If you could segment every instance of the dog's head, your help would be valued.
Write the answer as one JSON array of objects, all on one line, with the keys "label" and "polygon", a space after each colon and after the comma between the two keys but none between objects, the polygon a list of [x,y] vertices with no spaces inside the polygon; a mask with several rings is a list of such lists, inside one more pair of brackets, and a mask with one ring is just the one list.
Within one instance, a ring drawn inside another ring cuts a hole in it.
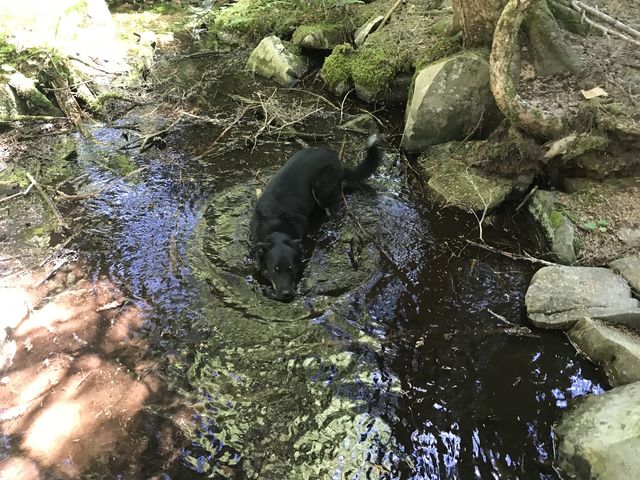
[{"label": "dog's head", "polygon": [[290,301],[295,296],[295,282],[300,270],[301,262],[301,255],[300,246],[301,240],[292,238],[284,233],[275,232],[268,236],[264,242],[260,242],[256,244],[257,253],[263,276],[267,278],[273,286],[276,298],[285,301]]}]

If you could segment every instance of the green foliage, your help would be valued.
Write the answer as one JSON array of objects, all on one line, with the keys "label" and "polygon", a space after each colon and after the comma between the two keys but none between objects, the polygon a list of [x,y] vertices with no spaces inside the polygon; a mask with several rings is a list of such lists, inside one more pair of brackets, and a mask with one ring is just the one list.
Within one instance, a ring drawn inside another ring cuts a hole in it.
[{"label": "green foliage", "polygon": [[582,224],[581,226],[586,229],[589,230],[593,231],[597,230],[603,233],[607,232],[608,222],[605,220],[601,219],[596,221],[592,220],[587,221],[583,223]]}]

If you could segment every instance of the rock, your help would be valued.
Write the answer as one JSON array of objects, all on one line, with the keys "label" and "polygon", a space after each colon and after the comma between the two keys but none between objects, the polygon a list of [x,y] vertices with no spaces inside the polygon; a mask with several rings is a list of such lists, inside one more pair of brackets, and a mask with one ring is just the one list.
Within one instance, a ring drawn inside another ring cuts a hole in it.
[{"label": "rock", "polygon": [[65,116],[60,110],[52,104],[50,100],[41,92],[37,88],[34,80],[28,78],[18,71],[13,70],[8,76],[8,84],[15,92],[22,102],[28,115],[38,115]]},{"label": "rock", "polygon": [[614,261],[609,264],[611,268],[625,278],[636,292],[640,292],[640,255],[634,255],[626,257]]},{"label": "rock", "polygon": [[512,189],[512,184],[506,179],[488,177],[480,175],[461,161],[452,159],[441,163],[430,172],[430,178],[427,184],[430,191],[444,205],[450,205],[477,212],[490,211],[502,202],[508,196]]},{"label": "rock", "polygon": [[610,322],[631,325],[640,325],[640,303],[632,297],[630,287],[624,279],[607,268],[593,267],[571,267],[551,266],[540,269],[533,277],[525,297],[525,303],[529,318],[537,327],[563,329],[570,328],[578,320],[584,317],[606,320]]},{"label": "rock", "polygon": [[0,120],[9,120],[17,117],[26,114],[24,107],[22,103],[13,90],[8,84],[0,81]]},{"label": "rock", "polygon": [[617,236],[623,243],[629,247],[636,248],[640,247],[640,228],[622,227],[617,230]]},{"label": "rock", "polygon": [[359,47],[363,44],[367,36],[375,30],[383,19],[384,17],[381,15],[373,18],[368,21],[359,28],[358,28],[354,34],[354,44]]},{"label": "rock", "polygon": [[364,134],[379,133],[378,123],[372,115],[368,113],[357,115],[355,116],[338,127],[343,130],[351,131]]},{"label": "rock", "polygon": [[476,52],[464,52],[429,65],[416,74],[413,94],[407,106],[405,127],[402,139],[402,146],[411,151],[418,151],[428,146],[467,137],[472,133],[481,134],[490,130],[497,125],[499,114],[489,87],[489,65],[486,59]]},{"label": "rock", "polygon": [[640,381],[640,338],[629,329],[622,329],[606,325],[604,323],[587,318],[583,318],[576,323],[567,334],[578,350],[582,352],[593,361],[603,366],[611,383],[615,386]]},{"label": "rock", "polygon": [[541,190],[537,190],[531,198],[528,208],[536,221],[541,227],[557,261],[564,264],[572,264],[576,262],[577,258],[575,236],[575,227],[571,221],[561,210],[556,208],[555,203],[555,196],[554,192]]},{"label": "rock", "polygon": [[640,478],[640,402],[640,383],[636,382],[625,386],[616,388],[602,395],[589,397],[563,416],[561,420],[554,428],[555,435],[558,440],[556,466],[569,478],[608,480],[626,480]]},{"label": "rock", "polygon": [[289,86],[294,85],[307,70],[307,63],[303,57],[289,48],[277,36],[270,36],[263,39],[250,56],[247,62],[247,67],[251,72],[268,78],[272,78],[280,83]]},{"label": "rock", "polygon": [[360,99],[367,102],[382,101],[396,105],[402,105],[407,103],[410,88],[413,78],[413,74],[401,72],[390,80],[388,88],[380,92],[374,91],[369,87],[355,80],[354,87],[356,92],[356,96]]},{"label": "rock", "polygon": [[292,39],[293,43],[302,47],[314,49],[325,50],[332,49],[336,46],[350,41],[350,36],[341,25],[331,24],[315,24],[313,25],[304,25],[297,28],[293,34]]}]

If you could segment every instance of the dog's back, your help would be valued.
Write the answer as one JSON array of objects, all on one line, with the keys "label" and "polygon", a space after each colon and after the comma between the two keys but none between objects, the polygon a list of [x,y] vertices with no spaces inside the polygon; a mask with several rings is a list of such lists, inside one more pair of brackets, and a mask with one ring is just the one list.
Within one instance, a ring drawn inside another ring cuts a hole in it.
[{"label": "dog's back", "polygon": [[[264,259],[267,255],[270,259],[278,258],[277,262],[273,259],[275,272],[279,272],[284,264],[289,271],[297,272],[299,265],[291,266],[291,262],[300,262],[294,259],[299,257],[299,242],[306,232],[310,215],[320,207],[325,207],[337,198],[344,183],[351,185],[363,181],[375,172],[381,161],[381,154],[378,148],[378,138],[372,135],[368,141],[365,159],[352,169],[344,166],[335,152],[324,148],[307,148],[297,151],[270,180],[256,204],[251,222],[251,235],[254,246],[258,248],[258,260],[260,265],[264,267]],[[278,287],[274,282],[274,276],[268,272],[269,268],[263,269],[274,285],[277,294]],[[290,261],[282,258],[281,252],[289,252],[284,256],[291,256]],[[292,290],[289,286],[279,288],[288,293]]]}]

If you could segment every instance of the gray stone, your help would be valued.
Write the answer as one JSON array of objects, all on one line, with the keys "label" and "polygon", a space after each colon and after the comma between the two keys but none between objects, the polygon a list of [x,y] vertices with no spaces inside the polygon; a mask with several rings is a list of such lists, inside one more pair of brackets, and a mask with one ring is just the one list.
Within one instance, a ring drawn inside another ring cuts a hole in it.
[{"label": "gray stone", "polygon": [[617,230],[617,235],[621,240],[626,245],[630,247],[636,248],[640,247],[640,228],[635,228],[623,227]]},{"label": "gray stone", "polygon": [[533,277],[525,297],[525,302],[529,318],[538,327],[564,329],[571,327],[578,320],[584,317],[606,320],[612,323],[631,325],[640,325],[640,306],[638,301],[631,296],[631,289],[624,279],[607,268],[591,267],[573,267],[551,266],[540,269]]},{"label": "gray stone", "polygon": [[559,263],[568,264],[572,264],[576,262],[577,258],[575,235],[575,227],[571,221],[561,210],[556,208],[554,192],[538,190],[533,195],[528,205],[529,210],[542,229],[553,253],[555,258]]},{"label": "gray stone", "polygon": [[366,102],[382,101],[396,105],[403,105],[407,103],[410,87],[413,79],[413,75],[405,72],[401,72],[389,81],[389,87],[381,92],[374,92],[365,86],[356,82],[354,86],[357,97]]},{"label": "gray stone", "polygon": [[359,47],[363,44],[367,36],[375,30],[383,19],[384,17],[381,15],[373,18],[368,21],[359,28],[358,28],[354,34],[354,44]]},{"label": "gray stone", "polygon": [[496,124],[499,114],[489,87],[489,64],[483,56],[475,52],[464,52],[429,65],[416,75],[414,90],[407,107],[405,127],[402,139],[402,146],[411,151],[418,151],[428,146],[454,140],[463,140],[472,133],[477,134],[490,129]]},{"label": "gray stone", "polygon": [[378,123],[372,115],[368,113],[362,113],[364,114],[357,115],[340,125],[339,128],[345,130],[364,134],[379,133]]},{"label": "gray stone", "polygon": [[636,292],[640,292],[640,255],[634,255],[632,256],[628,256],[614,261],[609,264],[611,268],[625,278]]},{"label": "gray stone", "polygon": [[342,26],[333,24],[317,24],[313,25],[304,25],[297,28],[292,37],[292,42],[299,46],[312,49],[325,50],[333,49],[336,46],[350,41],[349,36]]},{"label": "gray stone", "polygon": [[577,321],[573,328],[569,329],[568,335],[574,346],[593,361],[602,365],[606,372],[611,384],[615,386],[640,381],[640,338],[631,329],[623,329],[607,325],[601,322],[587,318],[583,318]]},{"label": "gray stone", "polygon": [[291,86],[297,83],[299,79],[307,70],[307,63],[303,56],[296,53],[289,48],[276,36],[270,36],[263,39],[250,56],[247,62],[247,69],[256,74],[273,79],[284,85]]},{"label": "gray stone", "polygon": [[448,161],[442,162],[430,171],[430,178],[427,184],[430,191],[440,203],[446,206],[456,206],[466,210],[479,212],[491,210],[501,203],[508,196],[512,189],[512,184],[506,179],[483,176],[459,160],[451,159]]},{"label": "gray stone", "polygon": [[563,416],[562,420],[553,428],[557,441],[557,455],[556,466],[569,478],[604,480],[627,480],[640,478],[640,402],[640,383],[635,383],[616,388],[602,395],[589,397]]}]

